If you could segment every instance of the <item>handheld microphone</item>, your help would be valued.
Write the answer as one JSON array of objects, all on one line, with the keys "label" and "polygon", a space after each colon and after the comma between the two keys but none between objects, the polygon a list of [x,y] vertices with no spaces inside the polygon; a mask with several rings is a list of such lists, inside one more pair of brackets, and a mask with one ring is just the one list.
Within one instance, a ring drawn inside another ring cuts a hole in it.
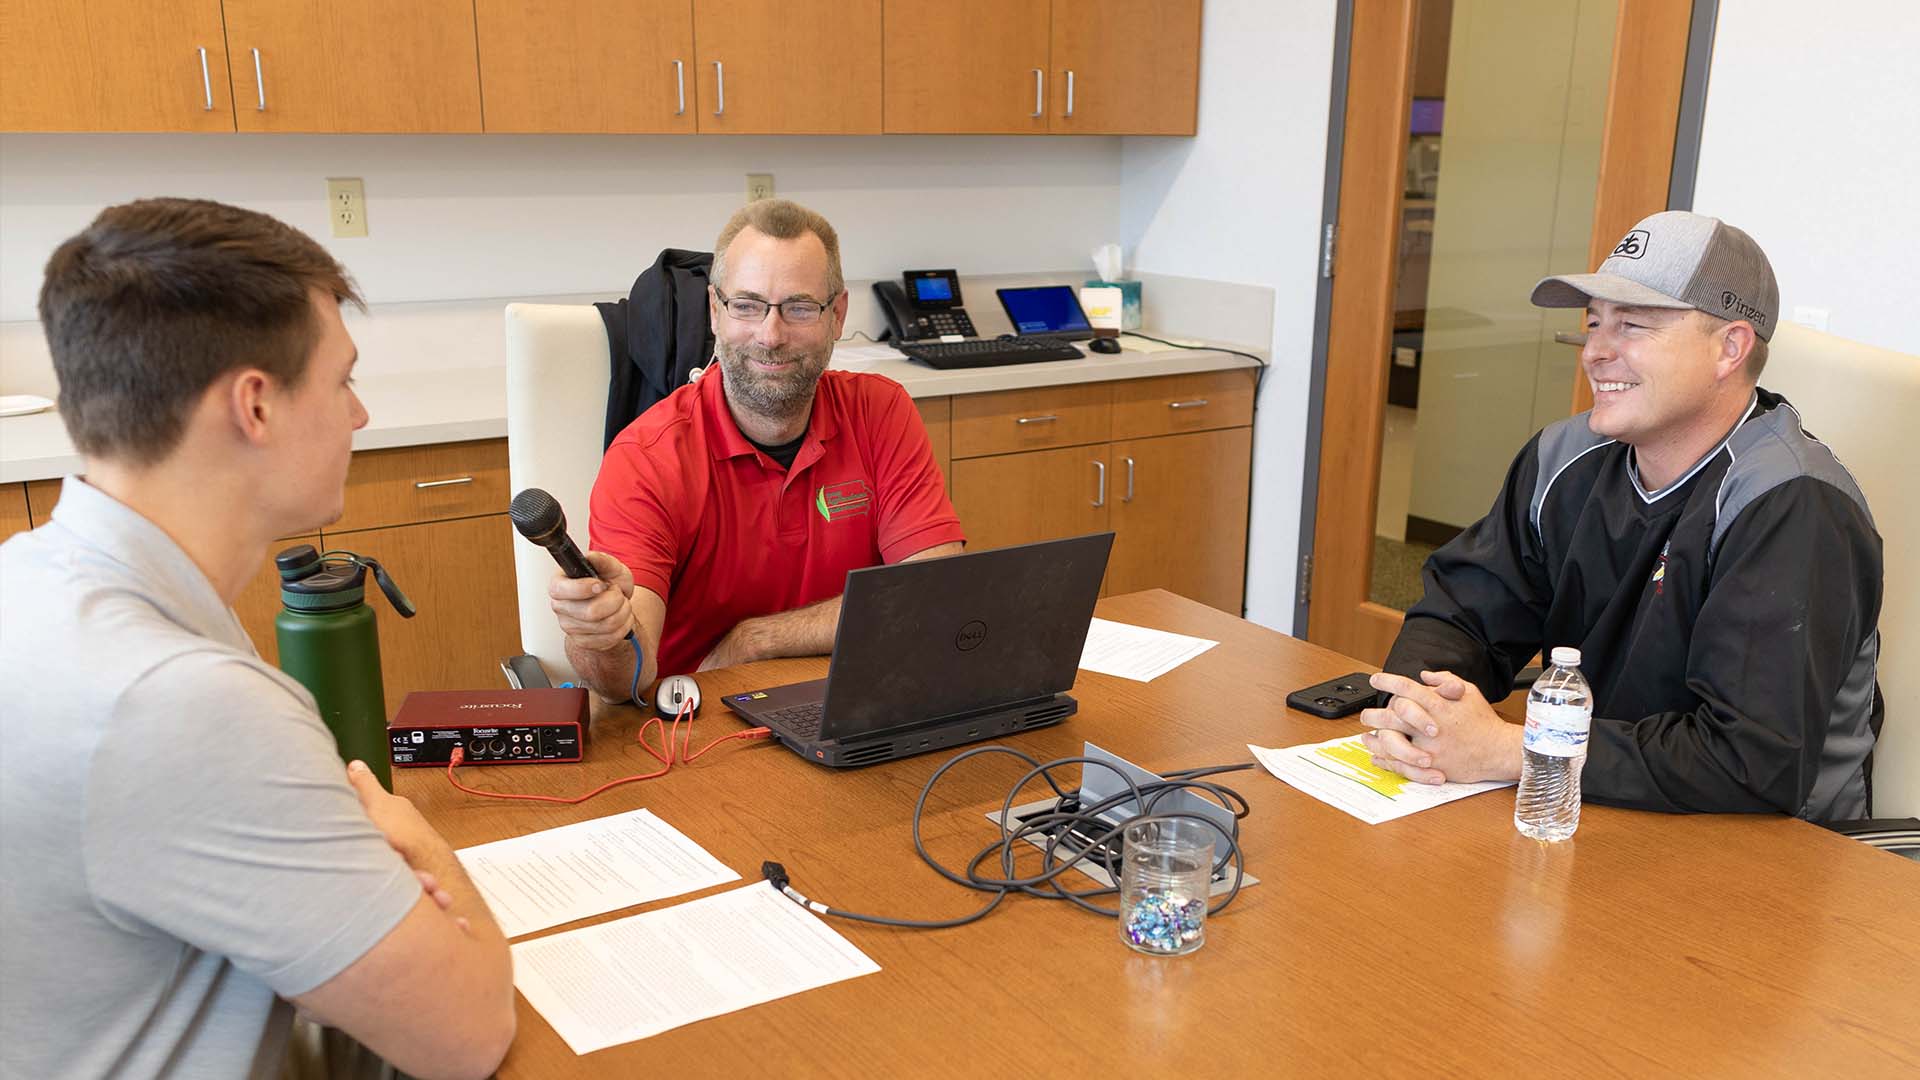
[{"label": "handheld microphone", "polygon": [[[522,491],[512,499],[509,513],[516,530],[526,539],[547,549],[568,578],[598,578],[596,574],[567,533],[564,515],[557,501],[544,489],[530,488]],[[641,647],[635,632],[630,630],[626,636],[635,656],[635,667],[629,699],[638,702],[637,695],[642,663]]]},{"label": "handheld microphone", "polygon": [[528,540],[547,549],[568,578],[585,578],[597,576],[567,533],[564,515],[557,501],[544,489],[528,488],[515,495],[510,506],[510,517],[517,531]]}]

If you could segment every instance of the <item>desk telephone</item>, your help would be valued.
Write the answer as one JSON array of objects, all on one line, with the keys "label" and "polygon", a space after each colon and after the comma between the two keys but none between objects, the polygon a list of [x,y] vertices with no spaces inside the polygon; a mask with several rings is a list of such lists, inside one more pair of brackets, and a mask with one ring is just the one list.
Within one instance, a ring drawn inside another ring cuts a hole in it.
[{"label": "desk telephone", "polygon": [[962,306],[962,295],[957,273],[954,269],[904,270],[902,282],[876,281],[873,288],[887,322],[891,339],[898,342],[940,339],[944,337],[971,338],[977,336],[972,321]]}]

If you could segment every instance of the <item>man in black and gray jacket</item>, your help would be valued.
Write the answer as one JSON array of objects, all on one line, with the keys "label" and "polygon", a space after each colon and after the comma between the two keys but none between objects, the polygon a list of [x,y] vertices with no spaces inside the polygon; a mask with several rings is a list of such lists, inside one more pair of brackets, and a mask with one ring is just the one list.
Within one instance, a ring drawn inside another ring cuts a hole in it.
[{"label": "man in black and gray jacket", "polygon": [[1876,673],[1883,548],[1862,493],[1831,451],[1807,432],[1791,404],[1757,385],[1779,309],[1777,285],[1766,257],[1748,235],[1709,216],[1667,211],[1638,222],[1594,274],[1548,277],[1535,286],[1531,301],[1541,307],[1585,307],[1587,340],[1580,359],[1596,398],[1593,410],[1543,429],[1518,454],[1489,514],[1435,553],[1424,567],[1424,588],[1373,686],[1396,696],[1362,715],[1376,762],[1420,781],[1517,779],[1522,766],[1522,731],[1490,710],[1531,656],[1554,645],[1578,646],[1595,705],[1582,793],[1594,802],[1673,812],[1782,812],[1821,822],[1861,818],[1869,812],[1866,762],[1878,729]]}]

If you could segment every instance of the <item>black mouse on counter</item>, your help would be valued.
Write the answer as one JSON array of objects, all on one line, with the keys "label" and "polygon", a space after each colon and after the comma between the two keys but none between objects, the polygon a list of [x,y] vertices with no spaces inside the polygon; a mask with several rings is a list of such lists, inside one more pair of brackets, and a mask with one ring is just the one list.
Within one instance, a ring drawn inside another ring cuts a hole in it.
[{"label": "black mouse on counter", "polygon": [[1123,350],[1117,337],[1094,337],[1088,344],[1089,350],[1095,353],[1106,354],[1118,354]]}]

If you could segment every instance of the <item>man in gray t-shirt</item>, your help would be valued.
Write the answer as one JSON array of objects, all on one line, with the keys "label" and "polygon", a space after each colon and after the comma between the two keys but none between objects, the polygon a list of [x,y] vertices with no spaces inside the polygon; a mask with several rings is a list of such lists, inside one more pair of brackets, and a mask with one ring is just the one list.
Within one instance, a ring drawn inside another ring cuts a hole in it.
[{"label": "man in gray t-shirt", "polygon": [[260,659],[230,609],[275,539],[337,520],[353,431],[367,420],[349,379],[356,356],[338,307],[355,296],[342,268],[311,239],[266,216],[210,202],[154,200],[110,208],[51,258],[40,311],[60,381],[62,418],[86,462],[85,475],[67,478],[51,522],[0,547],[0,867],[0,1076],[278,1076],[294,1006],[342,1029],[407,1072],[425,1076],[487,1075],[498,1064],[515,1032],[510,961],[501,933],[447,845],[406,800],[387,794],[364,767],[345,769],[307,690]]}]

